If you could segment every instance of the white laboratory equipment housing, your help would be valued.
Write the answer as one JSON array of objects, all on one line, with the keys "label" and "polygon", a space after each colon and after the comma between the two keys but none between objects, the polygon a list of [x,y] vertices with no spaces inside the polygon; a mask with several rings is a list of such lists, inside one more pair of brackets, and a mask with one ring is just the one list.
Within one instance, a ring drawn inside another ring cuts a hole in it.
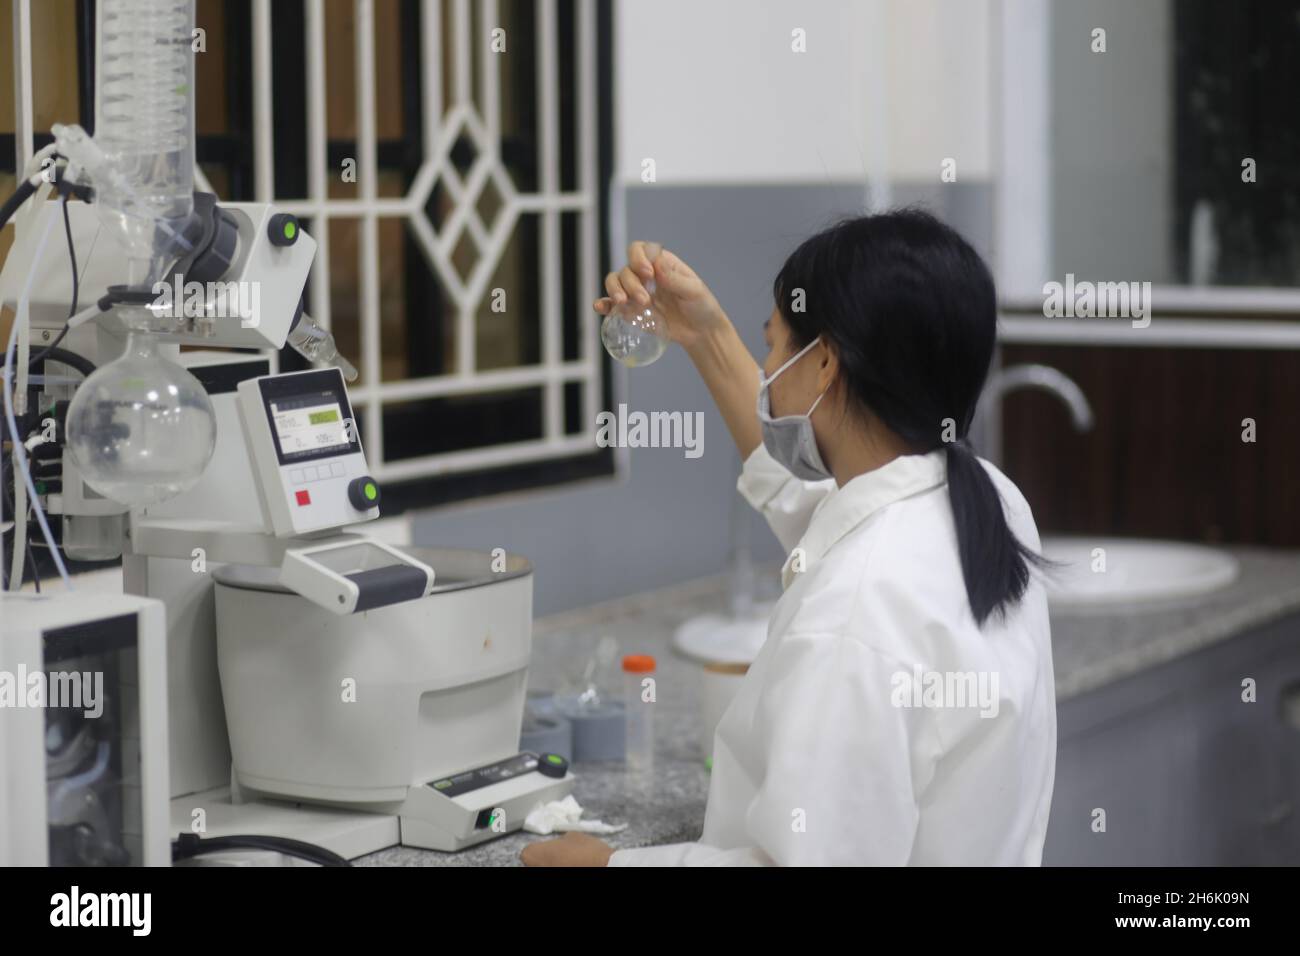
[{"label": "white laboratory equipment housing", "polygon": [[[118,774],[139,784],[130,810],[111,819],[118,837],[130,826],[130,852],[86,854],[86,862],[166,863],[166,837],[277,837],[310,843],[349,859],[399,843],[450,852],[517,829],[534,806],[566,795],[575,781],[565,762],[518,750],[531,645],[532,568],[522,557],[393,547],[363,533],[382,508],[380,484],[370,476],[344,380],[356,374],[302,308],[315,243],[294,218],[265,203],[224,203],[192,190],[192,85],[141,75],[104,84],[104,64],[129,72],[138,43],[167,45],[176,77],[189,77],[193,4],[100,0],[99,130],[94,139],[76,127],[55,127],[55,145],[35,159],[57,159],[59,176],[45,177],[35,162],[6,209],[16,222],[17,238],[0,274],[0,298],[18,306],[5,357],[3,426],[13,460],[15,541],[25,541],[28,510],[53,558],[122,559],[125,597],[87,599],[73,588],[36,599],[0,594],[0,661],[48,666],[52,632],[77,623],[86,654],[111,653],[122,616],[133,619],[139,700],[118,699],[139,728],[117,745]],[[0,863],[55,860],[56,787],[7,773],[0,801]],[[210,446],[185,481],[149,472],[145,450],[163,448],[182,414],[212,423]],[[2,712],[2,755],[34,770],[53,759],[39,714]],[[77,395],[138,336],[149,341],[140,373]],[[317,363],[307,371],[276,373],[273,353],[288,342]],[[131,140],[131,97],[162,122]],[[169,401],[167,393],[179,374],[192,377],[202,398]],[[196,289],[197,298],[181,307],[163,291]],[[64,211],[78,271],[74,282],[64,237]],[[165,785],[170,807],[164,824],[155,799]],[[22,550],[15,546],[13,586],[22,580]],[[83,830],[80,845],[107,845]],[[94,477],[78,469],[94,453]],[[67,206],[44,200],[56,188]]]},{"label": "white laboratory equipment housing", "polygon": [[124,865],[166,865],[170,861],[165,613],[161,603],[128,595],[5,595],[0,645],[0,769],[0,864],[17,866]]},{"label": "white laboratory equipment housing", "polygon": [[546,778],[534,755],[517,754],[530,652],[532,569],[526,560],[513,556],[493,571],[493,556],[484,552],[412,549],[408,554],[440,571],[432,593],[422,599],[394,603],[360,614],[338,615],[280,584],[271,568],[229,565],[215,571],[218,660],[237,796],[263,794],[333,805],[387,807],[398,819],[400,837],[387,842],[445,850],[460,849],[494,836],[492,814],[519,823],[537,801],[538,786],[562,796],[572,779]]}]

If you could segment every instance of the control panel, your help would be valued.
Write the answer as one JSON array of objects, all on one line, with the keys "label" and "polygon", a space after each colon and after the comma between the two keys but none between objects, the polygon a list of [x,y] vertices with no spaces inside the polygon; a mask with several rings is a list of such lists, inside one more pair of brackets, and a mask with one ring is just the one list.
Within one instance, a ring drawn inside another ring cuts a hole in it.
[{"label": "control panel", "polygon": [[330,368],[259,377],[240,382],[238,389],[240,415],[260,495],[277,537],[288,537],[347,526],[379,517],[380,486],[369,474],[342,374],[338,369]]}]

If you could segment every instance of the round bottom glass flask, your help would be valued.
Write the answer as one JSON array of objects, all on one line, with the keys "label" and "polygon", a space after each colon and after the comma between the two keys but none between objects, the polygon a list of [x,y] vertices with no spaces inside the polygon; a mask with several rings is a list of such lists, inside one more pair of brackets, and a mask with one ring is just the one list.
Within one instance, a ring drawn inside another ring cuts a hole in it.
[{"label": "round bottom glass flask", "polygon": [[160,353],[156,336],[146,331],[131,330],[123,355],[98,369],[79,386],[68,409],[66,432],[68,452],[83,481],[97,494],[136,508],[155,504],[188,490],[197,483],[212,456],[215,447],[216,427],[214,410],[204,387],[192,374]]},{"label": "round bottom glass flask", "polygon": [[606,349],[613,358],[630,368],[651,364],[663,355],[670,341],[667,326],[663,319],[652,308],[638,309],[630,305],[615,308],[604,319],[601,326],[601,339]]},{"label": "round bottom glass flask", "polygon": [[[652,364],[664,354],[671,340],[668,322],[652,305],[642,307],[629,301],[612,307],[601,324],[600,333],[602,342],[611,357],[630,368]],[[655,262],[663,249],[659,243],[648,243],[644,250],[650,262]],[[656,287],[654,278],[644,281],[645,291],[653,297]]]}]

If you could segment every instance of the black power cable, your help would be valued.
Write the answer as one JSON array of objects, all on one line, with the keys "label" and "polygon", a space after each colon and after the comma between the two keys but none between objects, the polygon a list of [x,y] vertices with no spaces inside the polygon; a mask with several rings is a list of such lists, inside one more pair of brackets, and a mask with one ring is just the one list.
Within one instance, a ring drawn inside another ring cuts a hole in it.
[{"label": "black power cable", "polygon": [[9,220],[19,207],[36,192],[38,186],[29,179],[21,182],[13,194],[0,207],[0,228],[7,224]]},{"label": "black power cable", "polygon": [[205,854],[238,849],[253,849],[277,852],[324,866],[351,866],[346,859],[322,847],[289,838],[261,835],[238,835],[202,838],[194,834],[181,833],[172,843],[172,862],[189,859]]},{"label": "black power cable", "polygon": [[38,362],[58,362],[69,366],[81,373],[84,377],[88,377],[95,372],[97,367],[93,362],[77,353],[57,347],[52,344],[30,359],[28,368],[36,368]]},{"label": "black power cable", "polygon": [[[72,302],[68,315],[69,320],[76,314],[79,300],[79,274],[68,210],[68,196],[65,192],[62,201],[62,214],[71,266],[71,271],[73,290]],[[70,330],[70,326],[66,323],[52,343],[37,354],[32,360],[32,364],[44,359],[48,354],[59,346]]]},{"label": "black power cable", "polygon": [[30,561],[35,593],[41,594],[41,578],[34,551],[33,532],[33,527],[37,524],[33,510],[29,507],[27,527],[27,551],[32,561]]}]

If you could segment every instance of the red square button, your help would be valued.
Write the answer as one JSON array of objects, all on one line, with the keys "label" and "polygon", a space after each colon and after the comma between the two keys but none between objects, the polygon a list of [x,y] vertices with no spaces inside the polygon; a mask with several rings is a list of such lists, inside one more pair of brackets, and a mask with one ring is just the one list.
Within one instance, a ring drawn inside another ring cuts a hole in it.
[{"label": "red square button", "polygon": [[309,493],[307,490],[298,490],[296,493],[296,501],[299,506],[311,505],[311,501]]}]

